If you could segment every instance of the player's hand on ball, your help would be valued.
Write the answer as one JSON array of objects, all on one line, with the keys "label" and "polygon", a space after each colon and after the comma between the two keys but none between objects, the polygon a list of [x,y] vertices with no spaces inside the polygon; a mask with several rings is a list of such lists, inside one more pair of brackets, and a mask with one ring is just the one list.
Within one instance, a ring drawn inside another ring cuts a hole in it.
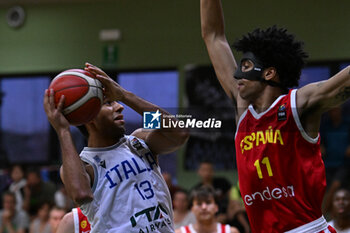
[{"label": "player's hand on ball", "polygon": [[49,121],[56,131],[57,132],[62,129],[69,129],[69,123],[62,113],[63,106],[65,98],[62,95],[61,97],[58,104],[56,109],[54,99],[54,93],[53,89],[47,90],[49,89],[45,90],[44,103],[44,108]]},{"label": "player's hand on ball", "polygon": [[116,82],[107,75],[104,71],[97,67],[91,64],[87,63],[85,65],[85,70],[95,75],[96,78],[101,82],[104,87],[104,93],[107,98],[111,100],[114,100],[119,101],[123,99],[125,90]]}]

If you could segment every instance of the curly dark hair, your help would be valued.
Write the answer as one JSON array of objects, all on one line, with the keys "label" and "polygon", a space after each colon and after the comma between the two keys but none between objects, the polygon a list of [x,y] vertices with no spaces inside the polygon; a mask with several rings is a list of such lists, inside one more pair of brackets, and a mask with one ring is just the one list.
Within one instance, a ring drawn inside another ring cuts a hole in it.
[{"label": "curly dark hair", "polygon": [[280,81],[283,87],[289,88],[294,86],[298,86],[302,68],[305,66],[305,60],[308,56],[306,52],[303,49],[304,43],[296,40],[294,35],[287,32],[287,29],[283,28],[279,28],[275,25],[264,30],[258,28],[244,36],[233,44],[232,47],[241,52],[252,52],[257,58],[263,62],[264,67],[275,67],[279,75]]},{"label": "curly dark hair", "polygon": [[191,208],[193,205],[193,201],[196,199],[200,201],[205,201],[211,198],[211,197],[214,199],[215,203],[218,203],[218,197],[213,187],[208,185],[204,185],[197,187],[192,190],[189,197]]}]

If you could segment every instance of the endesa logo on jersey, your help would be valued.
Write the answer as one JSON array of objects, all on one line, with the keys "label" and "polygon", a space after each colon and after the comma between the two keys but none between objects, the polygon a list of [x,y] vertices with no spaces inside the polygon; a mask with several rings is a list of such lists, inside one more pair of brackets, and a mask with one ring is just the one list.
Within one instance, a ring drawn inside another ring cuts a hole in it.
[{"label": "endesa logo on jersey", "polygon": [[143,129],[159,129],[161,128],[165,129],[182,128],[203,129],[201,128],[208,129],[217,129],[221,128],[222,122],[214,118],[208,118],[204,120],[197,119],[189,115],[184,114],[168,115],[169,114],[163,115],[158,110],[155,112],[143,112]]}]

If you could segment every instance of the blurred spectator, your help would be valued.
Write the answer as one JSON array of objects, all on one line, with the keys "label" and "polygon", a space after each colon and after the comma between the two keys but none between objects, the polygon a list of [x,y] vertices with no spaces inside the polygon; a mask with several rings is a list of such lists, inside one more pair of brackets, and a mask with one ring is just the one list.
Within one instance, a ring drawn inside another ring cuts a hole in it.
[{"label": "blurred spectator", "polygon": [[[190,196],[190,202],[192,205],[191,209],[194,214],[196,218],[196,223],[187,225],[180,228],[176,229],[175,233],[189,233],[194,232],[192,233],[199,232],[197,233],[206,232],[217,232],[236,233],[240,233],[237,229],[229,225],[225,225],[218,222],[215,216],[218,210],[218,206],[216,202],[216,197],[215,190],[210,186],[201,186],[201,187],[193,189]],[[226,231],[222,231],[223,228]]]},{"label": "blurred spectator", "polygon": [[194,214],[190,211],[189,198],[188,194],[185,190],[181,189],[179,189],[179,190],[175,192],[173,201],[174,213],[174,228],[176,229],[182,226],[188,225],[194,223],[195,223],[196,220]]},{"label": "blurred spectator", "polygon": [[327,184],[328,186],[323,202],[322,210],[326,219],[329,219],[329,216],[331,213],[333,202],[334,195],[337,190],[341,187],[346,187],[348,190],[350,187],[349,183],[350,179],[350,170],[348,169],[343,168],[338,172],[339,176],[334,177],[332,182],[329,184]]},{"label": "blurred spectator", "polygon": [[68,211],[75,207],[73,200],[69,197],[63,184],[60,184],[60,188],[55,192],[54,200],[55,198],[55,205]]},{"label": "blurred spectator", "polygon": [[169,189],[170,194],[173,201],[174,195],[174,193],[181,189],[181,188],[173,183],[171,174],[167,172],[163,172],[162,174],[165,181]]},{"label": "blurred spectator", "polygon": [[332,181],[333,177],[339,177],[341,168],[349,169],[348,168],[350,157],[350,122],[346,122],[343,117],[341,107],[337,107],[330,110],[327,114],[324,121],[321,127],[321,138],[322,148],[324,156],[324,160],[326,169],[327,182],[329,185]]},{"label": "blurred spectator", "polygon": [[227,210],[227,219],[226,223],[232,226],[233,226],[237,227],[240,232],[245,233],[249,233],[250,231],[249,221],[247,216],[242,198],[240,193],[238,181],[237,184],[232,186],[229,193],[229,204]]},{"label": "blurred spectator", "polygon": [[0,211],[0,233],[24,233],[28,230],[29,226],[29,218],[26,213],[22,210],[17,210],[16,207],[16,197],[14,193],[9,192],[5,192],[3,195],[3,210]]},{"label": "blurred spectator", "polygon": [[37,212],[37,216],[36,217],[31,224],[29,233],[51,233],[49,221],[49,214],[51,206],[51,204],[47,202],[45,202],[41,204]]},{"label": "blurred spectator", "polygon": [[349,170],[350,162],[350,123],[346,122],[342,114],[342,107],[338,107],[330,110],[327,114],[321,126],[321,147],[324,158],[325,165],[326,169],[327,185],[327,191],[324,199],[323,208],[323,212],[327,215],[330,211],[332,205],[332,201],[334,193],[340,186],[350,186],[350,168]]},{"label": "blurred spectator", "polygon": [[216,193],[217,199],[217,203],[219,207],[219,210],[217,214],[218,220],[220,222],[225,222],[226,220],[226,214],[228,203],[228,193],[231,187],[230,183],[226,178],[222,177],[215,177],[214,174],[214,170],[213,165],[211,162],[207,161],[202,161],[199,166],[199,168],[197,172],[200,178],[200,182],[191,189],[195,189],[200,187],[204,185],[208,185],[213,187]]},{"label": "blurred spectator", "polygon": [[55,185],[51,182],[50,181],[46,182],[43,181],[41,177],[40,172],[38,169],[33,168],[33,169],[28,170],[27,175],[27,184],[24,190],[25,191],[24,206],[23,204],[24,209],[28,212],[31,217],[34,217],[37,211],[40,204],[44,202],[54,203],[54,195],[56,191]]},{"label": "blurred spectator", "polygon": [[[9,171],[4,169],[0,169],[0,197],[2,197],[2,194],[6,191],[8,191],[9,186],[11,183],[10,174],[9,176]],[[0,201],[0,209],[2,209],[3,208],[2,203],[2,201]]]},{"label": "blurred spectator", "polygon": [[60,222],[66,213],[67,212],[63,209],[56,206],[55,206],[50,210],[49,217],[49,222],[51,230],[51,233],[56,233],[57,230]]},{"label": "blurred spectator", "polygon": [[9,191],[14,193],[16,197],[16,209],[18,210],[22,210],[23,208],[24,192],[24,188],[26,185],[26,181],[23,167],[20,165],[13,165],[11,169],[10,176],[12,181],[9,187]]},{"label": "blurred spectator", "polygon": [[338,233],[350,233],[350,191],[347,189],[340,189],[335,192],[333,200],[332,213],[333,219],[329,223],[337,232]]}]

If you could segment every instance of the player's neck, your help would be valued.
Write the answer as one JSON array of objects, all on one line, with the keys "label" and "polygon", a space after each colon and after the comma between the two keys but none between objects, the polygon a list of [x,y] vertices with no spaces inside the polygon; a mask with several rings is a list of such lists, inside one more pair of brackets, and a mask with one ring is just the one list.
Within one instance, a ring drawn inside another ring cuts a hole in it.
[{"label": "player's neck", "polygon": [[217,232],[217,222],[213,219],[214,220],[202,221],[198,222],[198,220],[193,226],[197,233],[213,233]]},{"label": "player's neck", "polygon": [[120,140],[123,136],[118,137],[114,138],[108,137],[104,137],[100,135],[98,136],[90,135],[89,139],[88,140],[88,147],[97,148],[107,147],[112,146],[119,142]]},{"label": "player's neck", "polygon": [[260,95],[251,102],[256,112],[259,113],[266,111],[273,103],[277,98],[283,94],[283,90],[277,87],[267,86]]}]

